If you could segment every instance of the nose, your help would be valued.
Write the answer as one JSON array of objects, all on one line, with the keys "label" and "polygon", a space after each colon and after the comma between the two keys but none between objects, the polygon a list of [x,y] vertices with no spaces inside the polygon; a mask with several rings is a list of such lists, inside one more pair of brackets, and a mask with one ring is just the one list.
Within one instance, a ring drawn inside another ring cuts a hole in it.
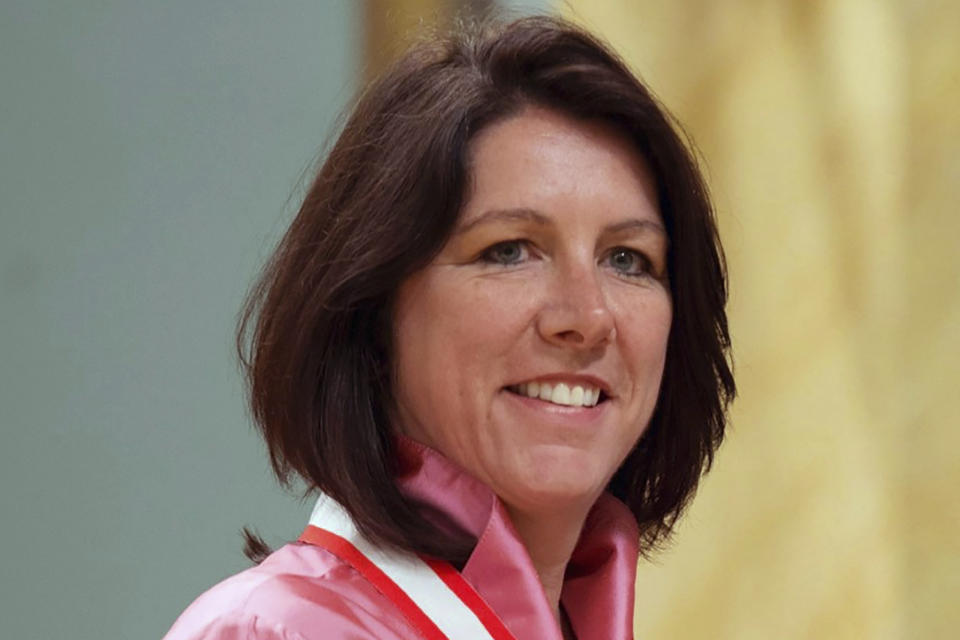
[{"label": "nose", "polygon": [[537,327],[543,339],[554,345],[581,350],[589,350],[610,342],[615,338],[616,332],[614,317],[598,280],[595,265],[572,268],[557,274],[549,295],[538,314]]}]

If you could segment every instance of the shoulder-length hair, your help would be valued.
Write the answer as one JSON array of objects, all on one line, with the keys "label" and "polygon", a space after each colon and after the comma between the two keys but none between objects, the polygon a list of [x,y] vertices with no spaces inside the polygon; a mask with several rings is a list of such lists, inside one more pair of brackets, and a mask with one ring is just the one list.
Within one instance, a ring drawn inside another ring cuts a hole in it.
[{"label": "shoulder-length hair", "polygon": [[736,393],[729,358],[730,343],[725,308],[727,293],[725,265],[709,197],[696,162],[663,107],[608,47],[580,28],[555,18],[531,17],[496,26],[468,27],[413,47],[363,93],[305,197],[302,206],[250,294],[238,327],[238,348],[248,381],[252,414],[266,442],[273,469],[282,483],[288,484],[292,473],[343,504],[364,534],[378,543],[462,563],[474,542],[453,536],[402,495],[394,482],[397,466],[391,423],[391,311],[394,294],[404,280],[430,262],[448,240],[463,204],[469,181],[468,156],[472,138],[485,127],[535,104],[573,117],[607,124],[629,139],[650,166],[658,187],[659,206],[670,240],[668,272],[674,311],[658,404],[646,432],[611,480],[609,490],[629,506],[638,521],[645,553],[667,538],[723,438],[727,405]]}]

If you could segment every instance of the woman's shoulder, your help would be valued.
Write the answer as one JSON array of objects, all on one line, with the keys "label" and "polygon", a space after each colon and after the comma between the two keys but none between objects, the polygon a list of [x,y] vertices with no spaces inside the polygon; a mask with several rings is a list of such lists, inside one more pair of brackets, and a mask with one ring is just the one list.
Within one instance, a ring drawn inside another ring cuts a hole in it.
[{"label": "woman's shoulder", "polygon": [[292,543],[280,548],[258,565],[227,578],[201,595],[182,613],[166,636],[165,640],[300,640],[351,638],[381,638],[389,640],[403,640],[418,638],[398,609],[359,573],[331,553],[311,545]]}]

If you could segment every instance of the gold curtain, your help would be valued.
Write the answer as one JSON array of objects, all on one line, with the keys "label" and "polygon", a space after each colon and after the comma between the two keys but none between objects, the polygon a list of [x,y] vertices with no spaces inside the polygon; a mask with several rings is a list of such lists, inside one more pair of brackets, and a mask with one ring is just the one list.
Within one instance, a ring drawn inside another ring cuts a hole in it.
[{"label": "gold curtain", "polygon": [[[671,549],[639,567],[636,616],[638,639],[955,638],[960,625],[960,504],[953,494],[960,489],[960,423],[953,393],[960,380],[960,214],[960,4],[949,0],[673,0],[556,0],[556,10],[606,37],[650,84],[696,139],[713,192],[729,261],[732,290],[730,311],[740,392],[728,437]],[[453,16],[491,3],[474,0],[367,0],[365,7],[365,75],[372,76],[425,24],[444,23]]]},{"label": "gold curtain", "polygon": [[454,19],[487,15],[496,5],[495,0],[363,0],[363,72],[364,80],[370,80],[383,71],[392,60],[412,42],[428,33],[433,29],[447,27]]},{"label": "gold curtain", "polygon": [[955,408],[960,372],[960,214],[960,3],[948,1],[814,0],[757,1],[563,0],[557,9],[607,38],[658,93],[698,143],[715,198],[732,279],[731,318],[740,395],[733,412],[729,436],[670,550],[639,568],[636,617],[637,638],[956,638],[960,627],[960,454],[960,412]]},{"label": "gold curtain", "polygon": [[365,81],[374,78],[386,68],[391,60],[399,54],[412,38],[416,37],[423,25],[442,24],[449,20],[451,4],[449,0],[365,0],[363,14],[363,74]]}]

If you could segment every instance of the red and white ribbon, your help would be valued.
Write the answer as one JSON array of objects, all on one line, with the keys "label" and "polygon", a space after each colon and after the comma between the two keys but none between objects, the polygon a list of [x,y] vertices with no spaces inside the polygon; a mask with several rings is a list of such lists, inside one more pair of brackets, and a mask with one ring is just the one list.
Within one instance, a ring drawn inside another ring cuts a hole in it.
[{"label": "red and white ribbon", "polygon": [[473,588],[449,563],[415,555],[380,549],[361,536],[346,510],[334,500],[326,496],[321,496],[299,541],[322,547],[349,564],[395,604],[409,621],[429,640],[516,640],[505,625]]}]

